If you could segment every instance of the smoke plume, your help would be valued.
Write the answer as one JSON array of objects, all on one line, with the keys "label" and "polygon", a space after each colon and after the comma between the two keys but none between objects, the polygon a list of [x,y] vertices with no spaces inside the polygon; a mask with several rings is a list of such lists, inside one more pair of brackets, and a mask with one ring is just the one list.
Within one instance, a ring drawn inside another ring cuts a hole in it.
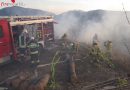
[{"label": "smoke plume", "polygon": [[[127,21],[124,12],[105,11],[101,10],[96,10],[94,11],[85,12],[81,11],[72,11],[64,13],[56,17],[58,24],[55,25],[55,32],[56,38],[61,38],[61,36],[65,33],[67,33],[69,39],[72,40],[77,40],[80,42],[84,42],[88,44],[92,44],[93,37],[96,33],[97,34],[101,45],[103,45],[103,42],[108,40],[112,41],[114,49],[120,49],[121,52],[128,52],[124,44],[124,43],[128,46],[130,45],[129,41],[130,37],[130,26]],[[128,13],[128,18],[130,15],[130,13]]]}]

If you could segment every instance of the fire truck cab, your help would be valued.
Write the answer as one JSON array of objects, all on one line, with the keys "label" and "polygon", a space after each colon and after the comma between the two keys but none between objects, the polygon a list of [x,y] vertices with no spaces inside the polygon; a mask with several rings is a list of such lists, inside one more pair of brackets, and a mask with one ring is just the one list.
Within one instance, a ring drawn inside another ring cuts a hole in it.
[{"label": "fire truck cab", "polygon": [[35,37],[35,38],[38,42],[41,47],[43,47],[45,46],[44,43],[51,40],[54,40],[54,32],[53,21],[53,17],[51,16],[19,16],[4,17],[6,16],[2,17],[0,17],[0,63],[3,63],[9,61],[13,58],[14,60],[18,60],[19,48],[22,45],[27,45],[31,37]]}]

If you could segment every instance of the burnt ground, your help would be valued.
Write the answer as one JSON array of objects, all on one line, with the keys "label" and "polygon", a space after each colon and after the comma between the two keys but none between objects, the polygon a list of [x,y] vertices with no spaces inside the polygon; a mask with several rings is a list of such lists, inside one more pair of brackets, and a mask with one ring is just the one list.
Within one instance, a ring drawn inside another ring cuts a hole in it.
[{"label": "burnt ground", "polygon": [[[70,74],[69,70],[70,70],[68,62],[67,61],[63,62],[65,63],[57,64],[56,69],[56,82],[57,82],[59,86],[56,90],[80,90],[85,86],[87,86],[96,83],[108,80],[113,78],[120,77],[126,77],[126,71],[121,68],[117,65],[115,63],[116,68],[113,68],[115,69],[102,65],[96,66],[93,64],[89,62],[93,59],[92,56],[89,56],[89,49],[83,48],[82,47],[79,51],[79,54],[74,58],[77,59],[81,59],[77,61],[75,61],[76,69],[76,71],[79,82],[75,84],[72,84],[70,81]],[[9,77],[19,74],[21,72],[28,72],[32,73],[33,76],[34,74],[32,67],[30,65],[29,61],[25,62],[27,63],[12,62],[8,64],[0,66],[0,82],[4,81],[5,80]],[[56,41],[54,44],[54,42],[48,43],[46,48],[45,48],[41,54],[39,59],[41,60],[40,65],[43,64],[51,63],[53,57],[57,51],[61,51],[61,52],[60,56],[62,61],[66,60],[66,54],[71,52],[69,50],[65,49],[62,48],[61,43],[60,43]],[[50,73],[50,66],[48,66],[44,67],[38,68],[38,71],[39,77],[43,76],[47,73]],[[47,90],[53,90],[48,88],[47,88]],[[121,89],[124,90],[130,90],[128,89]],[[85,57],[87,58],[84,58]]]}]

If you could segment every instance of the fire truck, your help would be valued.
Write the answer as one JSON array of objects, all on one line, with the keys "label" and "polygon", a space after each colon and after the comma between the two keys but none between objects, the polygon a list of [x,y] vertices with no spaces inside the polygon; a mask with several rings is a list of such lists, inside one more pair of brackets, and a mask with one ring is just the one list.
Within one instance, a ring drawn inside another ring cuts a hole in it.
[{"label": "fire truck", "polygon": [[3,16],[5,17],[0,17],[0,63],[2,63],[13,60],[18,60],[19,52],[19,47],[22,45],[27,45],[30,39],[30,37],[35,37],[38,42],[40,46],[40,47],[44,48],[45,41],[46,42],[47,42],[51,40],[54,40],[54,25],[53,27],[54,21],[52,16],[13,16],[7,17],[9,16]]}]

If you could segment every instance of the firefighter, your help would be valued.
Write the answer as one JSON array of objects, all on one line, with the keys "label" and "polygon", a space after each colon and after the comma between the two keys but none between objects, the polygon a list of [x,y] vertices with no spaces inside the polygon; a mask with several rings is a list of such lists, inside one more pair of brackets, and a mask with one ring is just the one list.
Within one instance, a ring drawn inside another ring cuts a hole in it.
[{"label": "firefighter", "polygon": [[30,41],[28,46],[30,53],[31,59],[31,63],[34,65],[39,64],[40,60],[39,59],[39,45],[33,36],[32,38],[31,36],[31,41]]},{"label": "firefighter", "polygon": [[75,43],[73,42],[69,43],[71,44],[68,44],[67,50],[68,49],[70,55],[74,55],[75,53],[75,49],[76,51],[75,47]]},{"label": "firefighter", "polygon": [[97,34],[95,34],[93,38],[93,45],[91,53],[92,54],[96,56],[98,59],[98,56],[100,56],[101,51],[99,47],[99,42]]},{"label": "firefighter", "polygon": [[115,66],[112,61],[112,41],[109,40],[105,42],[104,45],[106,49],[106,54],[108,59],[107,62],[109,66],[109,67],[114,68],[115,68]]},{"label": "firefighter", "polygon": [[93,45],[96,44],[98,44],[99,43],[98,36],[96,33],[93,37]]},{"label": "firefighter", "polygon": [[93,43],[92,52],[90,52],[94,55],[99,56],[99,55],[101,52],[101,51],[99,47],[99,42],[97,34],[95,34],[93,38]]},{"label": "firefighter", "polygon": [[100,49],[98,43],[93,43],[92,53],[96,55],[98,55],[100,53]]},{"label": "firefighter", "polygon": [[73,53],[75,50],[75,43],[71,42],[73,43],[70,43],[70,49]]},{"label": "firefighter", "polygon": [[76,53],[78,53],[80,45],[80,43],[78,42],[76,42],[75,49],[76,49]]},{"label": "firefighter", "polygon": [[108,41],[104,43],[105,48],[106,46],[106,50],[108,57],[112,58],[110,57],[112,57],[111,52],[112,54],[112,42],[108,40]]},{"label": "firefighter", "polygon": [[93,46],[91,50],[90,55],[92,55],[93,60],[92,58],[91,63],[95,64],[96,66],[99,62],[100,64],[100,56],[102,52],[101,51],[99,47],[98,43],[94,42],[96,43],[93,43]]},{"label": "firefighter", "polygon": [[62,45],[65,47],[63,48],[67,47],[67,34],[66,33],[61,37],[63,41]]},{"label": "firefighter", "polygon": [[27,32],[28,34],[27,30],[22,30],[24,31],[20,34],[19,39],[19,48],[20,58],[22,62],[25,58],[26,60],[26,56],[27,50],[25,49],[27,49],[26,36]]}]

